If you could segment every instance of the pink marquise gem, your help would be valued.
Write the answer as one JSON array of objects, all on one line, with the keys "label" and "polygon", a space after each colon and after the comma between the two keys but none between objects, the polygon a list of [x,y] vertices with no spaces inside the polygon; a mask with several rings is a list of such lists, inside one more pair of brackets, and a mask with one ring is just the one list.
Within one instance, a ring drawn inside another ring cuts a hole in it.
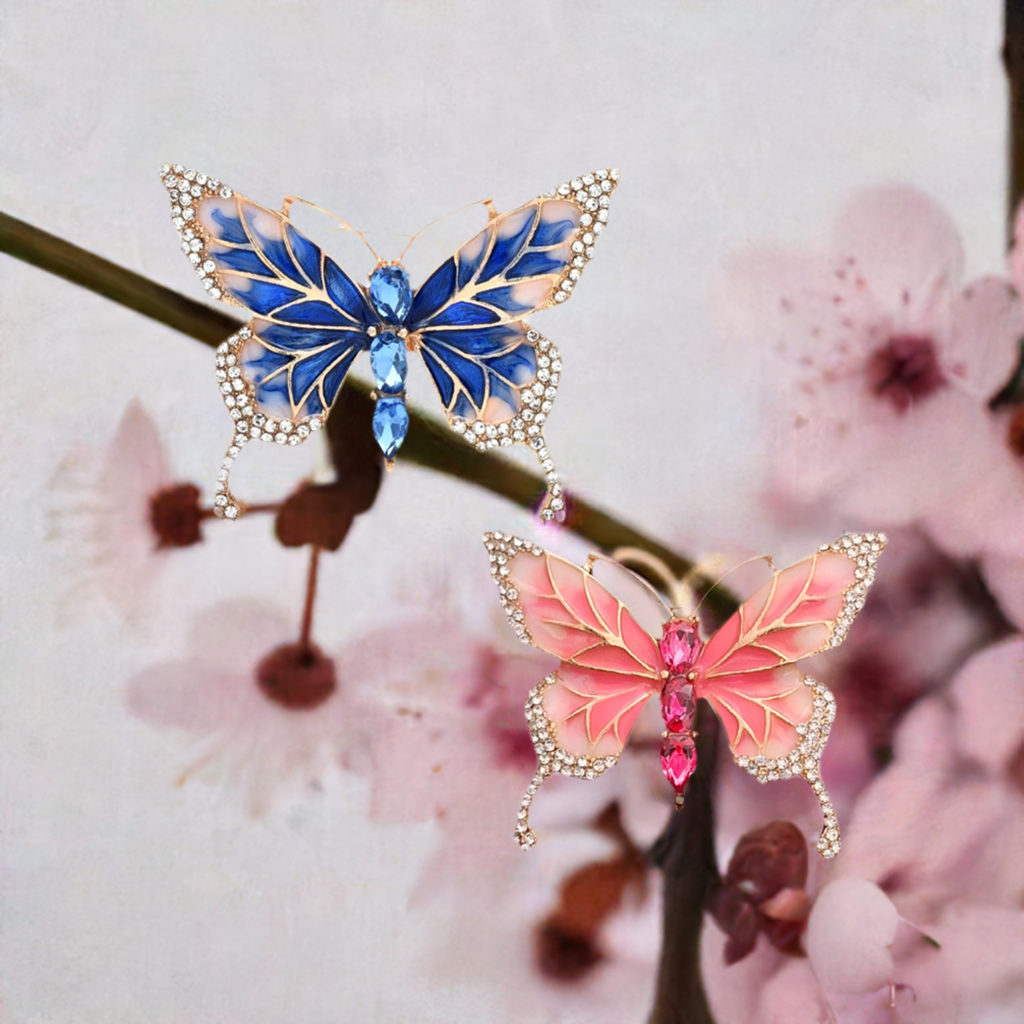
[{"label": "pink marquise gem", "polygon": [[664,685],[661,695],[661,711],[668,731],[672,733],[684,733],[691,731],[696,705],[696,700],[693,685],[685,681],[684,677],[672,676]]},{"label": "pink marquise gem", "polygon": [[663,741],[661,756],[661,764],[664,775],[677,791],[681,793],[687,781],[693,774],[697,765],[697,755],[694,742],[691,735],[681,736],[670,734]]},{"label": "pink marquise gem", "polygon": [[688,620],[673,619],[665,624],[660,642],[660,651],[671,675],[684,675],[692,666],[696,659],[702,646],[696,623]]}]

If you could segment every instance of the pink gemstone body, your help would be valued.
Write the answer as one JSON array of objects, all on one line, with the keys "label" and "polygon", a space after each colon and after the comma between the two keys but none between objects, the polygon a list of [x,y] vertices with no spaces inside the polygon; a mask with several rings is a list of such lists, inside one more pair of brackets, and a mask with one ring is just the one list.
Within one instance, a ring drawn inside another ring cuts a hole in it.
[{"label": "pink gemstone body", "polygon": [[693,621],[672,619],[664,627],[660,645],[660,649],[670,675],[684,675],[693,666],[702,646],[696,625]]},{"label": "pink gemstone body", "polygon": [[693,684],[686,677],[696,661],[702,647],[696,621],[672,619],[665,625],[660,643],[660,650],[669,674],[661,692],[661,709],[666,728],[661,754],[662,771],[677,792],[677,807],[682,805],[682,795],[685,785],[696,769],[697,757],[692,731],[693,721],[696,709],[696,697]]},{"label": "pink gemstone body", "polygon": [[691,735],[678,735],[670,733],[663,741],[661,756],[662,772],[680,795],[687,781],[694,773],[697,763],[697,756],[694,742]]},{"label": "pink gemstone body", "polygon": [[683,676],[671,676],[664,686],[661,695],[661,709],[666,728],[671,733],[680,733],[689,732],[692,727],[694,714],[696,710],[694,688]]}]

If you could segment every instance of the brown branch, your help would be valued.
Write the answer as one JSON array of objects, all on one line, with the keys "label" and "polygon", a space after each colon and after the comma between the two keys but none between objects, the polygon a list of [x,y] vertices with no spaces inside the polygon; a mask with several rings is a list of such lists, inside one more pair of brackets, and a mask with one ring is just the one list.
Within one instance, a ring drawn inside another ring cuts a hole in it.
[{"label": "brown branch", "polygon": [[1012,242],[1013,223],[1016,210],[1024,196],[1024,0],[1005,0],[1004,15],[1004,42],[1002,55],[1008,82],[1009,117],[1008,134],[1008,207],[1009,235]]},{"label": "brown branch", "polygon": [[[701,708],[698,744],[699,768],[689,784],[684,810],[673,813],[651,856],[665,873],[665,929],[656,1001],[651,1020],[655,1024],[702,1024],[711,1020],[700,977],[699,948],[705,896],[719,876],[714,856],[712,794],[717,722],[705,706]],[[214,347],[242,324],[236,318],[173,291],[35,227],[0,212],[0,250],[57,275]],[[484,488],[526,508],[533,508],[545,490],[545,481],[496,454],[476,452],[436,420],[410,408],[410,431],[399,454],[402,461],[417,464]],[[680,579],[691,569],[692,563],[663,544],[588,502],[569,497],[572,513],[568,528],[607,551],[626,546],[640,548],[658,557]],[[706,603],[717,619],[724,619],[736,606],[726,589],[715,587]],[[352,401],[373,404],[366,384],[346,381]],[[311,585],[315,585],[315,560],[311,566]]]},{"label": "brown branch", "polygon": [[[214,347],[242,324],[240,320],[218,309],[191,299],[64,240],[0,212],[0,251],[57,275]],[[477,452],[439,421],[411,408],[409,432],[398,458],[479,486],[531,510],[546,489],[542,478],[497,454]],[[591,503],[569,496],[572,518],[569,528],[607,551],[622,546],[637,546],[657,556],[680,578],[690,570],[692,562]],[[730,610],[729,598],[716,587],[707,603],[719,614]],[[349,379],[345,384],[369,400],[369,387],[361,381]]]},{"label": "brown branch", "polygon": [[683,809],[671,812],[665,829],[651,850],[650,859],[663,872],[663,937],[654,1007],[649,1018],[649,1024],[714,1024],[702,982],[700,959],[700,943],[706,901],[719,876],[714,846],[713,788],[720,727],[713,711],[702,700],[697,721],[697,770],[687,784]]}]

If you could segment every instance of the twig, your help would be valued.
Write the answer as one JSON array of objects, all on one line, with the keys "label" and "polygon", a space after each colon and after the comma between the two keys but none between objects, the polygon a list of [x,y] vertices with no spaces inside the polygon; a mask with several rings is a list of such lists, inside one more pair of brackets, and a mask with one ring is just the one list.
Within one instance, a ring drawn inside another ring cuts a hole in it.
[{"label": "twig", "polygon": [[311,549],[303,613],[301,622],[299,643],[308,657],[311,649],[311,639],[313,616],[317,587],[319,560],[321,549],[318,545],[312,544]]}]

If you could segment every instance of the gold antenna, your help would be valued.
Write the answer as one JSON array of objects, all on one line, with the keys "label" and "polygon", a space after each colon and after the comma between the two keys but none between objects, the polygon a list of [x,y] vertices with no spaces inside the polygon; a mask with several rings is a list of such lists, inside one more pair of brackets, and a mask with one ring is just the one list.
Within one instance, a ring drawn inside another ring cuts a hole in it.
[{"label": "gold antenna", "polygon": [[695,584],[699,581],[707,579],[710,572],[717,568],[723,559],[718,554],[708,555],[695,564],[680,578],[674,576],[666,563],[646,550],[632,547],[621,547],[612,552],[612,557],[624,563],[631,562],[641,564],[660,577],[673,603],[671,611],[675,615],[691,618],[696,616]]},{"label": "gold antenna", "polygon": [[738,564],[720,577],[704,594],[694,611],[694,615],[710,594],[712,590],[716,587],[733,572],[746,565],[759,560],[765,560],[774,573],[775,569],[771,555],[761,555],[759,556],[754,556]]},{"label": "gold antenna", "polygon": [[341,225],[341,229],[350,231],[358,235],[380,265],[384,262],[375,251],[365,237],[365,233],[353,228],[332,212],[316,204],[296,196],[285,196],[281,212],[287,217],[292,202],[299,202],[323,213],[336,220]]},{"label": "gold antenna", "polygon": [[486,199],[469,203],[437,218],[429,223],[415,235],[402,237],[408,237],[409,241],[405,248],[400,255],[398,261],[401,262],[411,245],[430,229],[430,228],[444,219],[476,205],[482,205],[486,206],[489,212],[489,223],[499,215],[494,208],[492,199]]},{"label": "gold antenna", "polygon": [[[674,609],[667,604],[653,585],[639,573],[635,571],[615,558],[619,551],[630,549],[618,549],[611,557],[601,554],[590,554],[583,569],[590,575],[593,576],[593,566],[596,561],[606,561],[620,568],[635,578],[650,591],[662,606],[668,611],[670,616],[674,616]],[[658,566],[646,563],[654,571],[671,584],[671,575],[662,575],[668,572],[667,567],[652,555],[653,562],[658,562]],[[637,561],[644,562],[643,558]]]}]

